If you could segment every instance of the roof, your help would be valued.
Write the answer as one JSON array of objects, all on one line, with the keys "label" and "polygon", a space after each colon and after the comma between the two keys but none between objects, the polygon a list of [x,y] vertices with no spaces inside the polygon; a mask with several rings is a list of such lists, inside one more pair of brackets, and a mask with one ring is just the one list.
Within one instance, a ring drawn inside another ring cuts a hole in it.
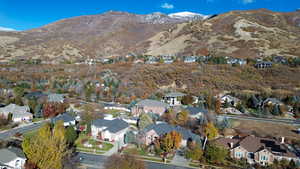
[{"label": "roof", "polygon": [[35,91],[37,92],[31,92],[25,95],[26,98],[33,99],[44,97],[48,96],[44,93],[40,91]]},{"label": "roof", "polygon": [[184,108],[191,114],[189,115],[195,115],[199,113],[208,113],[208,110],[197,107],[186,107],[188,108]]},{"label": "roof", "polygon": [[223,138],[216,140],[217,143],[219,143],[228,148],[228,144],[231,142],[234,143],[234,147],[238,147],[240,146],[247,150],[249,152],[254,152],[252,153],[258,152],[264,149],[266,149],[275,155],[282,156],[293,157],[291,158],[297,157],[294,153],[290,152],[287,147],[283,144],[280,144],[277,140],[273,139],[256,137],[251,135],[245,137],[237,139]]},{"label": "roof", "polygon": [[129,124],[123,120],[119,119],[110,120],[102,119],[97,119],[92,121],[91,125],[98,127],[106,127],[105,131],[106,130],[107,130],[112,133],[116,133],[130,126],[129,125]]},{"label": "roof", "polygon": [[3,163],[8,163],[19,157],[20,158],[25,158],[25,156],[21,149],[15,148],[3,148],[5,149],[0,149],[0,162]]},{"label": "roof", "polygon": [[6,114],[11,113],[15,114],[13,115],[25,113],[30,111],[30,108],[27,106],[19,106],[15,104],[8,104],[10,105],[0,108],[0,112],[2,113],[6,113]]},{"label": "roof", "polygon": [[62,114],[57,116],[52,119],[52,122],[55,123],[58,121],[60,121],[60,120],[64,122],[68,122],[75,121],[75,118],[68,113],[64,113]]},{"label": "roof", "polygon": [[169,105],[165,103],[155,100],[145,99],[147,100],[143,100],[137,103],[136,105],[139,106],[144,106],[159,107],[165,107],[165,108],[169,107]]},{"label": "roof", "polygon": [[196,140],[201,137],[200,136],[193,133],[189,130],[186,129],[179,126],[175,126],[164,123],[160,123],[162,124],[153,124],[149,125],[145,128],[144,128],[142,132],[146,133],[152,130],[153,130],[160,136],[161,136],[168,133],[172,131],[176,131],[182,135],[183,139],[188,140],[190,138],[194,140]]},{"label": "roof", "polygon": [[166,93],[165,97],[182,97],[186,95],[186,94],[179,92],[172,92],[167,94]]},{"label": "roof", "polygon": [[62,94],[49,94],[48,97],[48,101],[51,102],[60,102],[64,100],[64,95]]}]

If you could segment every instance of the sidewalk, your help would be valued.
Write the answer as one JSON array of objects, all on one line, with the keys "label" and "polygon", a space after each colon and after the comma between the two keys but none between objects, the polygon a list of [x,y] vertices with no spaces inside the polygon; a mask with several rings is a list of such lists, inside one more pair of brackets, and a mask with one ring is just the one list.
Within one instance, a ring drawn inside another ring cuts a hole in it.
[{"label": "sidewalk", "polygon": [[188,167],[189,167],[189,161],[188,160],[183,157],[185,156],[181,156],[176,153],[174,157],[171,162],[171,164],[179,166]]}]

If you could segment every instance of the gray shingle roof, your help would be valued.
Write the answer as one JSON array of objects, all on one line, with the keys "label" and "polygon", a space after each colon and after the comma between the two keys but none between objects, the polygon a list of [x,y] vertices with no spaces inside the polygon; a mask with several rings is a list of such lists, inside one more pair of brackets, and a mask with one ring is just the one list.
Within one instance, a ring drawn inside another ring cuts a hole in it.
[{"label": "gray shingle roof", "polygon": [[197,107],[186,107],[188,108],[184,108],[191,114],[189,115],[195,115],[199,113],[199,112],[202,113],[208,113],[208,110]]},{"label": "gray shingle roof", "polygon": [[143,100],[137,103],[136,105],[141,106],[146,106],[161,107],[165,107],[165,108],[169,107],[169,105],[165,103],[155,100],[145,99],[147,100]]},{"label": "gray shingle roof", "polygon": [[21,158],[25,158],[25,156],[23,152],[22,151],[22,150],[15,148],[3,148],[5,149],[0,149],[0,162],[3,163],[7,163],[19,157]]},{"label": "gray shingle roof", "polygon": [[59,115],[53,118],[52,121],[53,123],[57,123],[55,122],[62,120],[60,121],[67,122],[75,121],[75,118],[68,113],[64,113],[64,114]]},{"label": "gray shingle roof", "polygon": [[64,95],[62,94],[49,94],[48,97],[48,101],[51,102],[60,102],[64,100]]},{"label": "gray shingle roof", "polygon": [[106,131],[107,130],[112,133],[116,133],[130,126],[129,125],[129,124],[123,120],[119,119],[110,120],[100,119],[96,119],[98,120],[93,120],[91,124],[92,125],[98,127],[106,127]]},{"label": "gray shingle roof", "polygon": [[179,126],[175,126],[163,123],[161,124],[152,124],[147,126],[142,132],[146,133],[151,130],[153,130],[160,136],[161,136],[168,133],[172,131],[176,131],[182,135],[183,139],[188,140],[190,138],[194,140],[196,140],[200,138],[201,137],[193,133],[189,130],[186,129]]}]

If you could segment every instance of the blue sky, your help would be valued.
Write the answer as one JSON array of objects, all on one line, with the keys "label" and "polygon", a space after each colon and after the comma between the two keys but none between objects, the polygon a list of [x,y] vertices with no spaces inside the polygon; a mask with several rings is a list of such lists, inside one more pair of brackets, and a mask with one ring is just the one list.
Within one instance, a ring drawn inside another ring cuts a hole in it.
[{"label": "blue sky", "polygon": [[140,14],[145,14],[155,12],[171,13],[175,12],[186,11],[196,12],[204,14],[214,14],[227,12],[233,10],[244,10],[251,9],[266,8],[271,10],[284,12],[293,11],[300,8],[300,0],[117,0],[42,0],[0,0],[0,27],[12,28],[18,30],[24,30],[42,26],[60,19],[81,15],[98,14],[111,10],[124,11]]}]

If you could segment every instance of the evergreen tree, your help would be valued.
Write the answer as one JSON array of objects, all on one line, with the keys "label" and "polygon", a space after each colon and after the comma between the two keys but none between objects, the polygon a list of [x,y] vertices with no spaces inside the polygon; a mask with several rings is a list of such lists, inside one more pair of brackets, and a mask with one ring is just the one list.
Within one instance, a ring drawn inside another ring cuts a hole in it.
[{"label": "evergreen tree", "polygon": [[73,145],[75,141],[77,138],[77,133],[75,129],[74,130],[74,126],[68,126],[66,130],[66,134],[65,132],[66,137],[66,141],[69,145]]}]

